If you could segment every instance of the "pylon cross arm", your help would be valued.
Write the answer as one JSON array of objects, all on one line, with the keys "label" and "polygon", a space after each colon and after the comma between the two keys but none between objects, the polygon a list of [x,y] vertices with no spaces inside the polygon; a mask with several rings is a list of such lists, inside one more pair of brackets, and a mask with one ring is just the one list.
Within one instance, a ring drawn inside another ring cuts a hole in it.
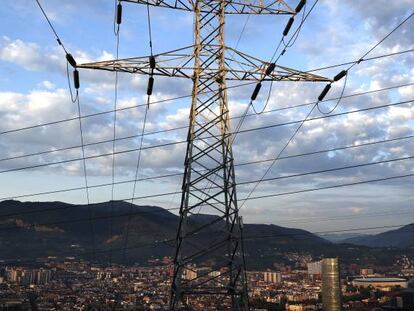
[{"label": "pylon cross arm", "polygon": [[[81,68],[96,69],[146,75],[154,74],[152,75],[185,78],[192,78],[195,69],[194,62],[193,46],[192,46],[155,55],[156,62],[156,66],[153,73],[150,66],[149,56],[103,61],[83,64],[78,66]],[[270,75],[265,76],[265,72],[269,65],[269,63],[231,48],[225,48],[226,52],[225,61],[226,80],[233,81],[308,81],[317,82],[330,81],[328,78],[278,65]],[[200,79],[209,79],[215,77],[218,69],[216,64],[206,66],[200,66]],[[208,47],[204,50],[208,51]]]},{"label": "pylon cross arm", "polygon": [[[227,0],[226,3],[225,14],[293,14],[296,12],[283,0]],[[122,0],[120,1],[154,6],[190,11],[194,11],[196,0],[147,0],[149,1],[141,0]],[[211,0],[207,1],[199,1],[203,3],[200,7],[201,12],[218,12],[220,9],[220,0]]]}]

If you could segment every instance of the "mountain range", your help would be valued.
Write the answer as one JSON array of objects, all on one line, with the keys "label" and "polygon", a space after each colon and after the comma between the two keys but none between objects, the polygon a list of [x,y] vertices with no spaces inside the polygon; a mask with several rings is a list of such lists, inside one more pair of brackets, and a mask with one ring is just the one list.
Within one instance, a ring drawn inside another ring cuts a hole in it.
[{"label": "mountain range", "polygon": [[[60,202],[24,202],[9,200],[0,202],[0,260],[7,262],[30,262],[39,257],[52,256],[74,256],[105,263],[112,262],[130,264],[136,263],[144,264],[150,259],[174,255],[174,243],[179,217],[163,208],[155,206],[140,206],[121,201],[100,203],[87,205],[77,205]],[[380,251],[370,248],[361,243],[347,241],[348,244],[335,244],[304,230],[281,227],[275,225],[253,224],[245,224],[243,230],[245,238],[245,251],[247,264],[250,269],[269,268],[278,263],[288,263],[293,260],[290,254],[295,253],[311,254],[315,257],[330,256],[339,256],[343,261],[374,262],[378,261],[385,265],[399,251],[395,249]],[[209,239],[220,234],[218,229],[213,226],[204,230],[193,242],[205,246]],[[211,222],[215,216],[209,215],[194,215],[189,222],[189,227]],[[354,246],[349,243],[362,245]]]},{"label": "mountain range", "polygon": [[356,245],[360,245],[372,247],[391,247],[406,248],[410,248],[414,247],[414,224],[410,224],[394,230],[388,231],[374,235],[365,235],[353,237],[343,240],[342,242]]}]

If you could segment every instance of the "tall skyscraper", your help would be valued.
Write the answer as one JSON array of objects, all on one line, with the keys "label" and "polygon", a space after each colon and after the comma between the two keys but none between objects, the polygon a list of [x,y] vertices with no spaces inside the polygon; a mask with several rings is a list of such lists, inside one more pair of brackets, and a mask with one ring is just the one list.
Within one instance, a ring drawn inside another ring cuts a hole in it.
[{"label": "tall skyscraper", "polygon": [[341,287],[340,280],[339,263],[338,258],[323,258],[322,261],[322,297],[323,311],[341,311]]}]

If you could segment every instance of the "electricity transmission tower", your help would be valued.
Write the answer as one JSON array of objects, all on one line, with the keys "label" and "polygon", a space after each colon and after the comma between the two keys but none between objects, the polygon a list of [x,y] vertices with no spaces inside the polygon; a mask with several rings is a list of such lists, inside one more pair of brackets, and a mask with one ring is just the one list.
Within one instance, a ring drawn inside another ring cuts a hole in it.
[{"label": "electricity transmission tower", "polygon": [[[225,14],[292,14],[296,13],[283,1],[209,0],[122,0],[127,2],[190,11],[195,14],[194,25],[194,45],[158,54],[151,57],[139,57],[83,64],[78,67],[156,76],[177,77],[191,79],[193,84],[191,109],[190,113],[180,211],[180,219],[176,239],[173,276],[171,288],[170,310],[176,310],[196,308],[198,302],[204,299],[218,299],[227,310],[248,310],[247,291],[242,238],[242,224],[238,213],[231,133],[227,95],[226,80],[269,81],[329,81],[326,78],[280,66],[276,66],[271,72],[266,72],[270,64],[231,48],[225,46]],[[196,264],[203,262],[208,268],[196,269]],[[212,304],[211,310],[217,310]],[[199,215],[202,210],[203,216]]]}]

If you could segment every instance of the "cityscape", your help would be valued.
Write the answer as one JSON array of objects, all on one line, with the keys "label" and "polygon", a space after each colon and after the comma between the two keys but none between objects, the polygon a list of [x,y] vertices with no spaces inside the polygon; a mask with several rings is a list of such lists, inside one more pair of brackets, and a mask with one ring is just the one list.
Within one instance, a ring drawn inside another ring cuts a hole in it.
[{"label": "cityscape", "polygon": [[[0,286],[1,290],[0,305],[3,310],[167,310],[170,293],[170,286],[173,267],[172,259],[168,257],[148,261],[147,266],[131,266],[115,265],[108,267],[93,264],[73,257],[61,258],[38,258],[36,265],[41,267],[6,266],[1,268]],[[279,266],[278,269],[262,271],[246,271],[249,289],[249,298],[251,310],[275,310],[298,311],[339,310],[414,310],[414,288],[409,288],[414,278],[414,259],[403,256],[391,267],[364,267],[357,264],[341,265],[338,258],[325,258],[317,261],[309,255],[290,254],[296,261],[294,266]],[[213,297],[199,299],[194,307],[198,310],[226,310],[230,307]],[[184,279],[196,278],[198,273],[202,273],[205,268],[196,266],[185,274]],[[220,275],[220,271],[216,271],[215,275]]]},{"label": "cityscape", "polygon": [[3,0],[0,13],[0,311],[340,311],[414,311],[414,9],[412,0]]}]

